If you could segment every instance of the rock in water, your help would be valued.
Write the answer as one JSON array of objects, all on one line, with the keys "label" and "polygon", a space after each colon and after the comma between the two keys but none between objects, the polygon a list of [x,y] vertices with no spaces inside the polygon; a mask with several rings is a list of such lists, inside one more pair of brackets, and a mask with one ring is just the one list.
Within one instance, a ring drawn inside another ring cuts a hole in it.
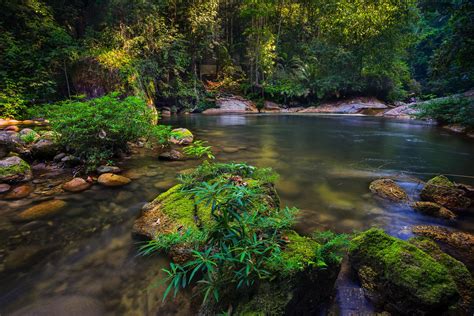
[{"label": "rock in water", "polygon": [[65,201],[55,199],[53,200],[49,200],[33,206],[23,211],[17,215],[17,220],[24,221],[30,221],[49,217],[54,215],[61,211],[66,205]]},{"label": "rock in water", "polygon": [[173,150],[167,151],[169,152],[164,152],[159,155],[159,159],[164,160],[172,161],[176,161],[183,160],[184,158],[184,156],[180,151],[172,149]]},{"label": "rock in water", "polygon": [[390,179],[379,179],[374,181],[370,184],[369,189],[375,194],[385,199],[388,199],[392,201],[399,202],[407,201],[408,197],[407,193],[399,186],[396,183],[396,182]]},{"label": "rock in water", "polygon": [[118,167],[114,166],[102,165],[103,166],[99,166],[96,170],[98,174],[111,173],[120,173],[121,171],[122,170]]},{"label": "rock in water", "polygon": [[468,233],[453,231],[447,229],[443,227],[437,226],[419,225],[412,228],[413,233],[417,235],[423,236],[439,241],[456,248],[465,250],[472,255],[474,255],[474,235]]},{"label": "rock in water", "polygon": [[456,215],[452,212],[446,208],[436,203],[432,202],[426,202],[420,201],[412,204],[412,207],[417,211],[427,215],[438,217],[446,219],[452,220],[456,218]]},{"label": "rock in water", "polygon": [[386,310],[405,315],[441,314],[453,308],[459,303],[460,295],[455,281],[448,268],[417,247],[405,241],[389,236],[382,230],[374,228],[355,236],[351,242],[349,256],[351,264],[357,272],[363,287],[368,297],[383,306]]},{"label": "rock in water", "polygon": [[88,189],[91,185],[90,183],[89,183],[85,180],[81,178],[73,178],[73,179],[65,183],[62,187],[64,190],[71,192],[80,192]]},{"label": "rock in water", "polygon": [[112,187],[121,186],[125,185],[131,182],[131,179],[128,178],[123,176],[118,175],[111,173],[105,173],[101,175],[100,175],[97,182],[103,185]]},{"label": "rock in water", "polygon": [[16,187],[5,195],[4,199],[19,199],[27,197],[33,190],[33,188],[29,185],[25,184],[27,185],[23,185]]},{"label": "rock in water", "polygon": [[16,156],[11,156],[13,157],[8,157],[0,160],[0,182],[14,183],[27,181],[31,180],[32,176],[32,172],[30,166],[25,161],[20,158]]},{"label": "rock in water", "polygon": [[178,129],[174,129],[171,131],[171,135],[169,139],[169,142],[174,144],[181,145],[188,145],[192,143],[194,139],[193,135],[188,129],[184,128],[176,128]]},{"label": "rock in water", "polygon": [[105,308],[101,302],[91,298],[80,296],[59,296],[48,299],[42,300],[22,308],[12,313],[11,316],[23,316],[27,315],[44,316],[60,316],[64,315],[79,316],[101,316],[105,314]]},{"label": "rock in water", "polygon": [[465,210],[470,206],[471,202],[470,198],[466,197],[466,193],[464,190],[460,189],[446,177],[441,175],[431,179],[427,182],[420,195],[423,200],[437,203],[451,210]]}]

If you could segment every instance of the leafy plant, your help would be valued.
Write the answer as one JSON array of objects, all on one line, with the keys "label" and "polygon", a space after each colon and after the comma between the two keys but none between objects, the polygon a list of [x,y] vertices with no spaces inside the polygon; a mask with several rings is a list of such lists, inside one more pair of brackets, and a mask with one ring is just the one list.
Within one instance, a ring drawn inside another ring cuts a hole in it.
[{"label": "leafy plant", "polygon": [[459,124],[470,128],[474,128],[474,99],[472,99],[461,97],[447,97],[421,103],[418,106],[420,113],[416,116],[419,118],[428,118],[437,120],[440,124]]},{"label": "leafy plant", "polygon": [[32,131],[31,131],[28,133],[20,136],[20,140],[23,142],[28,144],[33,142],[37,139],[38,135],[36,132]]},{"label": "leafy plant", "polygon": [[94,168],[102,161],[110,159],[116,154],[127,149],[127,142],[133,142],[142,137],[161,143],[167,142],[170,127],[152,125],[152,113],[143,100],[137,97],[127,97],[122,99],[116,94],[110,94],[105,96],[88,100],[71,100],[35,108],[28,113],[33,116],[39,116],[49,119],[52,128],[59,136],[59,142],[74,151],[76,155],[86,160],[88,168]]},{"label": "leafy plant", "polygon": [[206,146],[208,142],[207,141],[203,141],[197,140],[199,141],[195,141],[191,144],[183,149],[184,153],[188,156],[198,158],[205,156],[209,159],[215,159],[215,157],[212,152],[211,146]]}]

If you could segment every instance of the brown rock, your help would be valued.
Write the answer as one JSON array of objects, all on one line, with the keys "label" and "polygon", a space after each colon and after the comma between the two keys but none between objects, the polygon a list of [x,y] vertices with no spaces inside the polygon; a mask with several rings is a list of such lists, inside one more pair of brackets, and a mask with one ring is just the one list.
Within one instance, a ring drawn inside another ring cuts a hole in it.
[{"label": "brown rock", "polygon": [[385,199],[388,199],[392,201],[399,202],[407,201],[408,197],[407,193],[391,179],[379,179],[374,181],[370,184],[369,189],[375,194]]},{"label": "brown rock", "polygon": [[92,185],[85,180],[81,178],[73,178],[73,179],[65,183],[62,187],[65,190],[71,192],[80,192],[88,189]]},{"label": "brown rock", "polygon": [[436,203],[432,202],[419,201],[412,204],[412,207],[417,211],[427,215],[438,217],[446,219],[452,220],[456,218],[456,215],[448,209]]},{"label": "brown rock", "polygon": [[19,199],[27,197],[33,190],[33,188],[29,185],[22,185],[15,188],[6,194],[4,198],[7,199]]},{"label": "brown rock", "polygon": [[12,125],[7,127],[3,130],[7,131],[11,131],[16,132],[20,131],[20,128],[18,126]]},{"label": "brown rock", "polygon": [[53,200],[49,200],[33,206],[25,210],[18,214],[17,219],[21,221],[30,221],[44,218],[49,217],[56,214],[62,210],[66,206],[66,202],[59,200],[55,199]]},{"label": "brown rock", "polygon": [[131,182],[131,179],[128,178],[123,176],[118,175],[111,173],[105,173],[101,175],[100,175],[98,179],[98,183],[102,184],[102,185],[114,187],[117,186],[122,186],[127,184]]},{"label": "brown rock", "polygon": [[471,254],[471,256],[474,255],[474,235],[467,233],[449,230],[439,226],[420,225],[412,227],[412,230],[414,234],[426,237],[442,242],[455,248],[459,248]]},{"label": "brown rock", "polygon": [[420,195],[423,201],[427,201],[434,202],[452,210],[462,210],[466,209],[471,205],[471,201],[466,195],[465,191],[456,187],[457,186],[444,176],[440,175],[433,178],[427,182]]},{"label": "brown rock", "polygon": [[172,150],[162,153],[159,155],[159,159],[164,160],[174,161],[179,160],[183,160],[184,158],[183,154],[180,152],[176,150],[172,149]]}]

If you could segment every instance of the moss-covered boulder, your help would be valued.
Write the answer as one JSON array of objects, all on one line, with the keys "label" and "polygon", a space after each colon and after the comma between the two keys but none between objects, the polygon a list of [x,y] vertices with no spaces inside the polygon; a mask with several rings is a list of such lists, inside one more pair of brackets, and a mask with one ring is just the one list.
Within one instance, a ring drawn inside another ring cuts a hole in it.
[{"label": "moss-covered boulder", "polygon": [[452,212],[446,208],[434,202],[419,201],[414,203],[413,202],[412,206],[415,210],[421,213],[428,215],[445,219],[452,220],[456,218],[456,215]]},{"label": "moss-covered boulder", "polygon": [[172,129],[171,134],[169,141],[170,143],[180,145],[188,145],[192,143],[194,139],[192,132],[185,128],[183,128]]},{"label": "moss-covered boulder", "polygon": [[11,156],[13,157],[8,157],[0,160],[0,182],[15,183],[28,181],[32,179],[32,172],[30,167],[28,163],[27,163],[19,157],[15,156]]},{"label": "moss-covered boulder", "polygon": [[394,181],[390,179],[379,179],[372,182],[369,187],[370,191],[375,194],[385,199],[397,202],[403,202],[408,200],[408,196],[406,192]]},{"label": "moss-covered boulder", "polygon": [[269,282],[262,282],[240,298],[236,307],[236,315],[314,315],[321,311],[321,307],[334,293],[334,285],[340,270],[340,263],[333,262],[323,268],[320,264],[321,259],[318,250],[323,246],[311,238],[302,236],[293,231],[289,231],[284,234],[287,244],[283,250],[282,261],[268,268],[278,277]]},{"label": "moss-covered boulder", "polygon": [[466,192],[458,187],[446,177],[442,175],[433,178],[428,181],[422,191],[420,195],[423,201],[427,201],[434,202],[443,206],[451,210],[462,210],[466,209],[470,206],[471,202],[470,198],[466,197]]},{"label": "moss-covered boulder", "polygon": [[460,294],[455,281],[448,268],[428,254],[414,245],[388,235],[381,229],[371,229],[354,237],[351,242],[349,254],[350,262],[357,273],[367,296],[385,310],[403,314],[432,314],[444,312],[456,307],[460,299]]}]

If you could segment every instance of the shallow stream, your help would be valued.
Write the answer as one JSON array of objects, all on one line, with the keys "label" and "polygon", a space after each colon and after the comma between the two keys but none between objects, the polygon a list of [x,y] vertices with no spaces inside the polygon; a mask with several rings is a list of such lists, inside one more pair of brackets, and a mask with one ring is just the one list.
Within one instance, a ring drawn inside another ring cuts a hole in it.
[{"label": "shallow stream", "polygon": [[[474,214],[467,212],[452,223],[419,214],[407,207],[384,204],[373,198],[368,189],[369,183],[378,177],[393,177],[415,198],[423,186],[418,182],[439,174],[445,174],[455,181],[474,185],[474,141],[417,121],[397,121],[374,117],[303,115],[224,115],[218,116],[189,115],[170,118],[164,123],[191,129],[198,139],[207,140],[214,148],[218,161],[244,161],[257,166],[272,167],[282,176],[276,186],[284,204],[301,208],[296,230],[308,234],[315,230],[331,229],[340,232],[351,232],[377,226],[398,237],[409,238],[411,226],[421,224],[436,224],[474,233]],[[26,223],[18,223],[11,220],[14,214],[47,197],[40,193],[46,185],[54,188],[54,180],[45,175],[45,183],[34,183],[36,193],[29,198],[16,201],[0,201],[0,315],[19,314],[34,311],[46,314],[111,315],[188,315],[191,303],[186,295],[179,295],[175,301],[161,304],[162,287],[151,286],[162,276],[160,271],[168,262],[158,256],[144,258],[137,255],[137,242],[130,237],[131,226],[142,205],[173,185],[178,172],[196,165],[197,161],[175,162],[160,162],[153,151],[142,150],[123,163],[124,175],[133,179],[132,183],[122,188],[111,189],[98,186],[79,194],[60,193],[57,197],[66,201],[68,206],[64,212],[54,218]],[[364,299],[358,287],[345,272],[338,282],[338,297],[331,311],[347,314],[352,311],[369,312],[373,309]]]}]

